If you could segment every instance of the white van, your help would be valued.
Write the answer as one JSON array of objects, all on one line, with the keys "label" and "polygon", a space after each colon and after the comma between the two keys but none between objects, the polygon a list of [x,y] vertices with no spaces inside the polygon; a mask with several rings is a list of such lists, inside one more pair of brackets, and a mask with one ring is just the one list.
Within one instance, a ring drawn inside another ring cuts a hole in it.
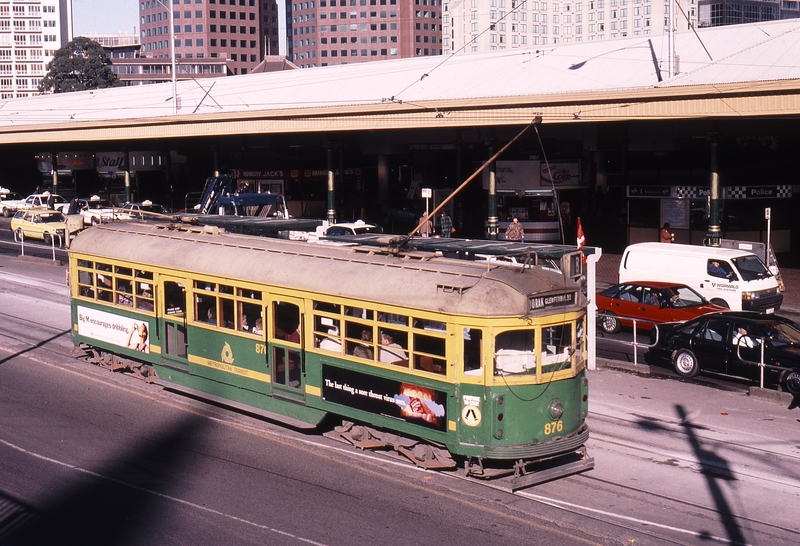
[{"label": "white van", "polygon": [[619,270],[619,282],[640,281],[656,281],[680,283],[693,288],[713,303],[735,310],[750,310],[766,313],[772,313],[779,309],[783,298],[777,279],[760,259],[748,251],[727,248],[661,243],[639,243],[627,247],[621,259]]}]

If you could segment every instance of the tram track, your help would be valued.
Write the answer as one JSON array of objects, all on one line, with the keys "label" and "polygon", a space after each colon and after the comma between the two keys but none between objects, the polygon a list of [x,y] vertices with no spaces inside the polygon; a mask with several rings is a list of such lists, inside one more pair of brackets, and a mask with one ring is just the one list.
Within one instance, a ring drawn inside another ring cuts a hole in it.
[{"label": "tram track", "polygon": [[[748,478],[800,490],[800,478],[791,479],[793,469],[800,466],[800,455],[759,447],[726,438],[720,438],[719,435],[741,434],[741,431],[715,429],[713,435],[693,427],[691,435],[705,444],[707,448],[713,452],[720,450],[736,453],[738,457],[757,463],[768,461],[768,465],[759,469],[754,466],[738,465],[733,469],[726,463],[707,458],[700,459],[688,451],[690,434],[681,429],[683,425],[664,421],[658,435],[653,437],[662,440],[677,440],[676,446],[668,445],[666,441],[659,444],[644,445],[623,439],[621,435],[613,433],[621,423],[630,428],[641,428],[637,422],[627,418],[592,411],[590,415],[592,428],[591,441],[619,447],[656,457],[660,460],[675,460],[701,472],[715,473],[721,476],[735,475],[737,479]],[[771,442],[778,443],[777,439],[765,438]],[[597,426],[598,421],[607,426]],[[686,449],[681,451],[680,447],[685,445]]]}]

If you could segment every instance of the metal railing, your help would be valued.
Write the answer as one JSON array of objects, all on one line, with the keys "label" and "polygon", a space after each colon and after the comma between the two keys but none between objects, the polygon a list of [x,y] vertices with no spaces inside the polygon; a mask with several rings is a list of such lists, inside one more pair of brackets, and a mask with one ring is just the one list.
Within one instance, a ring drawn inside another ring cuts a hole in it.
[{"label": "metal railing", "polygon": [[[52,260],[56,262],[56,241],[58,241],[58,247],[59,249],[63,248],[63,242],[64,240],[60,234],[56,233],[50,235],[50,240],[52,252]],[[21,256],[25,256],[25,237],[23,231],[19,230],[20,231],[14,231],[14,241],[20,244],[21,252]]]},{"label": "metal railing", "polygon": [[652,324],[652,321],[650,321],[608,313],[603,313],[597,312],[597,322],[601,322],[603,317],[612,317],[617,320],[623,319],[621,320],[631,321],[633,324],[633,340],[631,341],[622,340],[618,339],[606,338],[605,339],[614,343],[633,346],[633,354],[634,366],[638,365],[638,347],[651,348],[658,344],[659,336],[658,325],[654,324],[651,330],[655,328],[655,341],[652,343],[641,343],[638,341],[637,326],[637,322],[643,322],[648,324]]}]

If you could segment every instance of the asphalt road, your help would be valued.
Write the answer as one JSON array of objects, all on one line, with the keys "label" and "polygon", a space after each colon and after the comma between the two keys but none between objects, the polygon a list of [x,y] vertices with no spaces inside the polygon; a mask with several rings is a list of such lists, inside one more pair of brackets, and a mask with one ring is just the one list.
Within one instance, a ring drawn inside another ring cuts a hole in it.
[{"label": "asphalt road", "polygon": [[37,260],[23,260],[0,251],[0,544],[23,545],[58,544],[410,544],[796,544],[800,530],[795,511],[800,490],[799,411],[748,396],[741,385],[643,376],[605,369],[590,372],[590,453],[596,460],[595,470],[511,494],[457,478],[454,474],[425,472],[378,454],[364,453],[319,435],[301,433],[183,396],[70,358],[70,331],[64,267]]}]

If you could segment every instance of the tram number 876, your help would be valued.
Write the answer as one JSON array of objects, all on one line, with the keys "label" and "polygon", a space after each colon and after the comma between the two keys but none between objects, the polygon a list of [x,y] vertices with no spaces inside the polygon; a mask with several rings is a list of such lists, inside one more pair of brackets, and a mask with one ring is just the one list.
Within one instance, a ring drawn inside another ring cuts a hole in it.
[{"label": "tram number 876", "polygon": [[560,420],[556,421],[550,422],[544,425],[544,435],[550,435],[563,430],[563,422]]}]

